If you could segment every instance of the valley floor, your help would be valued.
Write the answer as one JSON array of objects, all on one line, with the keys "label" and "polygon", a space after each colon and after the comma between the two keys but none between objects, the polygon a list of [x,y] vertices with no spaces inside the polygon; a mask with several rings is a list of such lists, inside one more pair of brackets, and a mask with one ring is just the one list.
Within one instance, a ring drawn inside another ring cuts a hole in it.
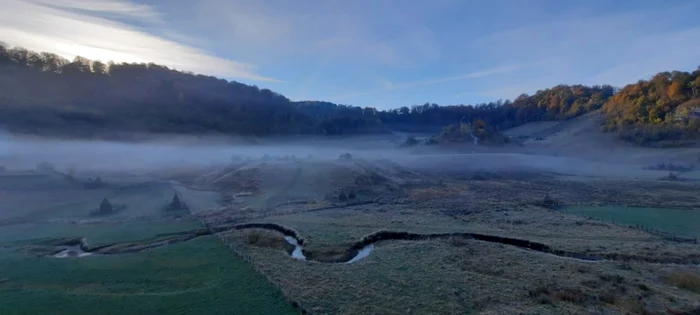
[{"label": "valley floor", "polygon": [[[0,177],[0,195],[7,196],[0,208],[0,270],[8,270],[0,276],[0,314],[129,313],[139,310],[156,310],[163,314],[279,314],[303,311],[315,314],[621,314],[692,314],[700,309],[700,247],[697,240],[700,188],[690,171],[681,175],[681,180],[663,179],[668,172],[647,170],[640,166],[554,156],[503,153],[398,155],[387,158],[358,154],[342,159],[279,156],[239,159],[225,165],[168,169],[136,177],[104,176],[104,187],[87,187],[88,175],[6,171]],[[114,212],[94,214],[104,197],[113,204]],[[83,257],[57,258],[52,255],[73,250],[91,254]],[[188,207],[185,211],[173,211],[175,196]],[[348,263],[362,249],[369,253]]]}]

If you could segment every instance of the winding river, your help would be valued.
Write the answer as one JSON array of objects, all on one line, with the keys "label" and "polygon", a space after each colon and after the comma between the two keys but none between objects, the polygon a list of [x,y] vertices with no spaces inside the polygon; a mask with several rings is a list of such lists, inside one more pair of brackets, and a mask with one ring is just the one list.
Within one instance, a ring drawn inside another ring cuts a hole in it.
[{"label": "winding river", "polygon": [[159,237],[131,243],[118,243],[89,248],[84,238],[73,238],[42,245],[50,248],[46,255],[58,258],[77,257],[85,257],[93,255],[111,255],[138,252],[167,245],[190,240],[202,236],[235,230],[250,229],[264,229],[281,233],[285,241],[294,247],[287,250],[287,254],[292,258],[298,260],[325,263],[336,263],[349,264],[356,263],[368,257],[372,253],[377,242],[395,240],[410,241],[444,239],[451,237],[461,237],[481,241],[507,245],[524,250],[529,250],[568,259],[591,262],[606,261],[639,261],[651,263],[690,265],[698,265],[700,258],[692,255],[685,257],[658,257],[636,256],[613,254],[602,254],[598,255],[568,251],[552,248],[548,245],[523,239],[518,239],[499,236],[474,233],[456,233],[422,234],[406,232],[388,231],[381,231],[370,234],[355,242],[348,245],[343,254],[327,255],[322,252],[308,251],[304,249],[304,241],[295,230],[275,223],[246,223],[248,224],[226,225],[180,233],[166,237]]},{"label": "winding river", "polygon": [[[290,256],[295,259],[302,260],[307,260],[307,258],[303,252],[303,245],[299,244],[299,242],[293,237],[289,236],[285,236],[284,238],[286,242],[296,247],[294,249],[291,253]],[[372,252],[374,248],[374,244],[369,244],[360,249],[355,256],[354,256],[349,260],[345,262],[339,262],[349,264],[357,262],[369,256],[371,252]]]}]

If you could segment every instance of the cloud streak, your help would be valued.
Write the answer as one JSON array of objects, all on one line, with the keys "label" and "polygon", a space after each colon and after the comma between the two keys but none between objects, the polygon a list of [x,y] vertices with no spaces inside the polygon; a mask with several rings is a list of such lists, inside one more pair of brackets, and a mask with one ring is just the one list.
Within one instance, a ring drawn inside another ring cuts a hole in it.
[{"label": "cloud streak", "polygon": [[[0,40],[35,50],[55,52],[67,58],[80,55],[93,59],[139,62],[154,62],[178,69],[230,78],[272,82],[271,77],[286,79],[289,83],[272,86],[278,91],[292,98],[346,100],[355,105],[393,107],[424,101],[448,104],[463,96],[466,103],[493,98],[508,98],[561,84],[600,84],[625,85],[660,71],[694,69],[700,59],[700,24],[693,13],[700,11],[700,1],[678,0],[669,4],[646,0],[635,6],[598,0],[577,3],[543,0],[525,3],[517,0],[473,1],[441,0],[403,3],[395,0],[322,1],[234,0],[170,1],[120,0],[4,0],[0,16]],[[254,64],[265,70],[266,77]]]},{"label": "cloud streak", "polygon": [[111,14],[154,21],[158,21],[161,15],[153,6],[135,3],[128,1],[104,0],[63,0],[59,1],[49,0],[27,0],[27,2],[50,7],[67,9],[81,11],[85,11]]},{"label": "cloud streak", "polygon": [[[690,15],[686,13],[700,11],[700,3],[689,2],[684,4],[655,9],[641,7],[618,13],[607,13],[577,16],[566,16],[514,28],[505,31],[488,34],[469,42],[463,49],[478,51],[477,58],[497,59],[512,63],[519,62],[542,61],[542,66],[532,75],[533,79],[547,81],[555,84],[566,83],[625,85],[647,77],[651,73],[663,71],[688,69],[700,60],[700,22],[684,21]],[[525,90],[521,92],[535,92]]]},{"label": "cloud streak", "polygon": [[513,65],[499,67],[477,71],[464,74],[446,77],[396,84],[387,80],[382,80],[382,88],[355,92],[342,95],[335,97],[335,99],[347,99],[359,96],[383,92],[401,90],[411,88],[431,85],[455,81],[465,80],[479,78],[493,75],[506,73],[516,71],[522,69],[529,65],[523,64]]},{"label": "cloud streak", "polygon": [[120,62],[153,62],[177,69],[231,78],[273,82],[277,80],[257,74],[255,66],[218,57],[197,48],[165,39],[129,25],[91,13],[111,14],[154,21],[159,13],[152,7],[125,1],[107,0],[70,0],[63,2],[51,2],[47,0],[6,0],[0,15],[0,40],[16,46],[21,46],[32,50],[53,52],[69,59],[79,55],[90,59]]},{"label": "cloud streak", "polygon": [[324,57],[331,58],[336,62],[343,62],[347,63],[362,62],[364,66],[386,66],[392,68],[412,68],[434,61],[440,57],[442,50],[432,29],[420,24],[418,15],[431,11],[427,9],[420,11],[416,10],[408,17],[401,16],[408,13],[396,11],[397,2],[390,0],[360,1],[305,1],[289,2],[269,0],[254,1],[240,0],[206,0],[192,7],[203,31],[212,36],[237,43],[236,53],[253,53],[265,49],[265,57],[269,59],[279,58],[286,60],[291,56],[300,57],[314,56],[320,59]]}]

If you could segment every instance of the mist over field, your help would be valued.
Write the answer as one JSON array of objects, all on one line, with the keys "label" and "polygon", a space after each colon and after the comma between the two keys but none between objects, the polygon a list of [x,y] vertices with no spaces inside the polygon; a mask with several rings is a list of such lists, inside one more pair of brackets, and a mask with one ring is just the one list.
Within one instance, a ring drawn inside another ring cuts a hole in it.
[{"label": "mist over field", "polygon": [[172,137],[143,142],[94,141],[78,140],[63,140],[28,138],[20,138],[4,133],[0,138],[0,164],[10,169],[21,169],[34,168],[38,163],[49,162],[58,169],[73,168],[81,170],[128,171],[142,171],[187,166],[202,166],[223,164],[231,161],[232,157],[237,156],[244,159],[259,160],[267,154],[273,158],[289,157],[304,158],[308,157],[337,159],[341,154],[349,152],[365,157],[388,157],[406,154],[397,152],[391,147],[395,145],[385,140],[350,139],[342,141],[324,140],[268,140],[264,143],[255,144],[231,143],[219,138],[205,138],[193,140],[187,137]]},{"label": "mist over field", "polygon": [[267,154],[271,161],[279,159],[313,159],[336,160],[344,153],[350,153],[354,158],[391,160],[410,170],[432,173],[441,173],[448,176],[469,172],[540,173],[554,175],[573,175],[589,177],[634,178],[658,178],[663,172],[641,170],[641,164],[605,158],[593,160],[575,156],[565,156],[545,155],[535,151],[510,150],[491,152],[486,147],[476,146],[460,152],[442,151],[438,148],[424,147],[417,150],[399,148],[397,141],[388,138],[368,137],[356,137],[339,140],[327,140],[311,138],[277,139],[267,139],[263,142],[249,143],[222,138],[197,138],[178,136],[163,137],[143,142],[127,142],[92,140],[62,140],[31,138],[19,138],[4,133],[0,138],[0,164],[8,169],[25,170],[35,168],[39,163],[48,162],[60,171],[71,168],[78,171],[143,172],[189,167],[221,166],[234,160],[262,161]]}]

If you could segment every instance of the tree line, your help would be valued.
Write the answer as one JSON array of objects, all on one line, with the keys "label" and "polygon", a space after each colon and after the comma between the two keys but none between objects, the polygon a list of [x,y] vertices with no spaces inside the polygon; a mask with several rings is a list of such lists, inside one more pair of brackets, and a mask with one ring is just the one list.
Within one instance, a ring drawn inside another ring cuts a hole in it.
[{"label": "tree line", "polygon": [[617,131],[623,139],[645,145],[649,144],[676,145],[682,144],[686,141],[696,139],[700,133],[700,67],[693,72],[676,71],[659,73],[649,80],[641,80],[636,83],[625,86],[606,102],[603,109],[607,117],[607,121],[603,127],[604,131]]},{"label": "tree line", "polygon": [[700,71],[662,73],[647,81],[641,81],[616,91],[610,86],[560,85],[531,94],[523,94],[515,99],[481,104],[441,106],[429,103],[389,110],[313,101],[294,102],[268,89],[172,69],[152,63],[105,63],[77,57],[71,61],[51,53],[30,51],[20,47],[10,47],[0,44],[0,123],[13,132],[72,137],[91,137],[118,132],[181,133],[195,134],[216,133],[263,136],[296,134],[339,135],[388,132],[392,130],[439,130],[444,126],[466,121],[483,123],[491,130],[502,130],[533,121],[569,119],[600,108],[608,117],[604,130],[620,132],[626,139],[644,143],[636,138],[687,138],[699,132],[697,114],[699,105]]},{"label": "tree line", "polygon": [[[104,63],[79,57],[69,61],[55,54],[33,52],[18,47],[10,48],[0,45],[0,124],[14,132],[81,137],[89,137],[116,132],[189,133],[218,133],[250,135],[297,134],[323,133],[322,121],[306,114],[287,98],[269,90],[207,76],[173,70],[156,64],[116,63]],[[360,130],[347,130],[347,132],[360,132]]]},{"label": "tree line", "polygon": [[382,122],[389,124],[397,123],[435,125],[444,125],[448,123],[457,123],[464,119],[470,122],[477,120],[484,120],[488,125],[498,129],[505,129],[535,121],[550,120],[563,120],[575,117],[587,112],[601,108],[605,101],[613,95],[613,88],[608,85],[590,87],[581,85],[559,85],[552,88],[538,91],[534,95],[523,94],[512,101],[508,100],[504,101],[500,100],[493,102],[474,105],[460,105],[440,106],[436,104],[428,104],[391,110],[379,113]]}]

